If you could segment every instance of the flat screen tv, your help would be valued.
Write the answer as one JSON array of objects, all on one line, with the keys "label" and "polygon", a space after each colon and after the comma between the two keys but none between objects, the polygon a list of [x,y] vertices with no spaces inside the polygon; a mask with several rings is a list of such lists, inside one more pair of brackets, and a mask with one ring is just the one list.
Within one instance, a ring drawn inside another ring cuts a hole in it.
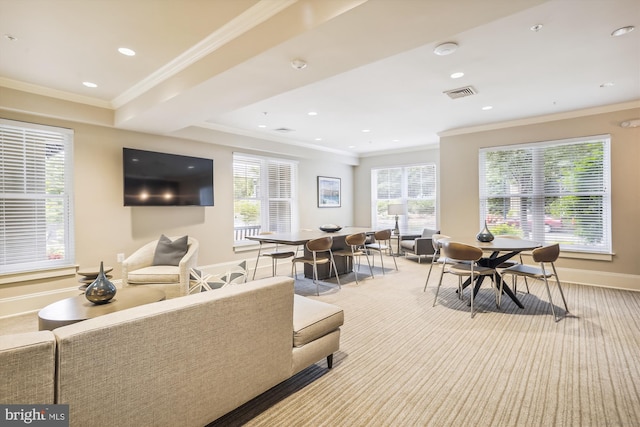
[{"label": "flat screen tv", "polygon": [[134,149],[128,148],[123,148],[124,200],[124,206],[214,206],[213,178],[213,160],[209,159]]}]

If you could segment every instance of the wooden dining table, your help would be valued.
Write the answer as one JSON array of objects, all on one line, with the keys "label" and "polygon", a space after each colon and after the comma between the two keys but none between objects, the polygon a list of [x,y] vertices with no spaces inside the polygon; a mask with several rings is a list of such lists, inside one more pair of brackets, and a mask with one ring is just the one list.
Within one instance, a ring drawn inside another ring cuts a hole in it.
[{"label": "wooden dining table", "polygon": [[[264,244],[274,244],[292,246],[296,246],[305,245],[309,241],[317,238],[329,236],[333,238],[332,251],[343,249],[347,246],[345,240],[346,236],[362,232],[367,233],[371,233],[371,229],[363,227],[344,227],[340,230],[332,232],[326,232],[319,229],[311,229],[285,233],[262,234],[260,235],[246,236],[246,239],[259,242],[261,246]],[[344,274],[350,272],[350,266],[345,258],[348,257],[336,257],[336,267],[339,274]],[[330,271],[328,265],[320,265],[318,268],[318,277],[322,279],[330,277]],[[305,277],[312,278],[313,274],[312,265],[304,264]]]},{"label": "wooden dining table", "polygon": [[[497,282],[496,286],[500,286],[501,280],[503,283],[503,292],[509,296],[519,308],[524,308],[524,306],[499,273],[497,267],[513,257],[524,251],[532,250],[542,246],[540,243],[529,240],[514,238],[495,238],[490,242],[481,242],[474,238],[458,238],[452,237],[447,239],[448,240],[462,243],[480,248],[488,256],[484,256],[478,261],[478,265],[496,269]],[[483,281],[486,276],[478,276],[473,291],[475,297]],[[468,280],[463,284],[463,288],[470,285],[470,279],[466,279]]]}]

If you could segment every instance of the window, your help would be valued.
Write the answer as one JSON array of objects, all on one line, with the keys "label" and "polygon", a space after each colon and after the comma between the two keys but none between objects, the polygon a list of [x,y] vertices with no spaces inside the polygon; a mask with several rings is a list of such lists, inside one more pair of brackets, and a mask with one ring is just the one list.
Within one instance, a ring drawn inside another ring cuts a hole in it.
[{"label": "window", "polygon": [[2,272],[12,273],[46,269],[73,265],[75,261],[73,227],[73,177],[72,150],[73,134],[71,130],[0,119],[0,267]]},{"label": "window", "polygon": [[297,227],[297,197],[296,193],[297,171],[297,163],[292,161],[239,154],[233,154],[234,216],[235,243],[246,241],[245,236],[254,235],[264,231],[279,232],[289,232]]},{"label": "window", "polygon": [[389,214],[388,209],[389,204],[401,204],[404,213],[398,217],[400,230],[415,232],[420,232],[425,228],[436,229],[436,169],[435,164],[420,164],[378,169],[373,169],[371,177],[372,189],[372,228],[377,229],[395,228],[395,215]]},{"label": "window", "polygon": [[482,224],[486,219],[492,234],[514,234],[546,244],[559,243],[563,249],[579,252],[611,253],[610,154],[610,137],[606,135],[593,137],[482,149],[479,154],[480,188],[480,219]]}]

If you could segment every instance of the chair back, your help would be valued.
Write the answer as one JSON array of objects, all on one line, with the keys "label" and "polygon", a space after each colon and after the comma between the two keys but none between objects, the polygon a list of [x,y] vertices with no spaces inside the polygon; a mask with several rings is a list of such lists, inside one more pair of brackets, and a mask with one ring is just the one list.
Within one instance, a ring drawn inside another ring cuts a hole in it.
[{"label": "chair back", "polygon": [[450,238],[450,236],[445,235],[436,233],[431,236],[432,240],[432,244],[435,253],[438,253],[442,245],[442,244],[441,240]]},{"label": "chair back", "polygon": [[314,252],[322,252],[330,250],[332,245],[332,236],[325,236],[327,237],[322,237],[311,240],[307,242],[306,246],[309,251]]},{"label": "chair back", "polygon": [[381,230],[374,233],[374,236],[375,240],[380,241],[385,241],[390,240],[391,234],[391,230],[389,229],[385,229],[387,230]]},{"label": "chair back", "polygon": [[481,258],[483,253],[481,249],[477,247],[457,242],[447,240],[442,243],[442,247],[447,257],[454,260],[463,261],[476,261]]},{"label": "chair back", "polygon": [[535,248],[532,252],[533,261],[537,263],[545,263],[543,262],[551,263],[555,262],[559,256],[560,252],[559,244],[554,244],[550,245],[540,248]]},{"label": "chair back", "polygon": [[364,244],[366,240],[366,235],[364,232],[361,233],[352,234],[345,237],[345,243],[351,246],[360,246]]}]

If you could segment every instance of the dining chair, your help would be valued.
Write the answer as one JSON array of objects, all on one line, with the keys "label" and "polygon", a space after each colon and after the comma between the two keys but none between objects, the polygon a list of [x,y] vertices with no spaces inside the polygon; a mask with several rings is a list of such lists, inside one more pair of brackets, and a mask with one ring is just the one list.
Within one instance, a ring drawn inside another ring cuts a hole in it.
[{"label": "dining chair", "polygon": [[[374,241],[365,245],[366,250],[370,250],[379,251],[381,259],[381,263],[383,275],[385,274],[384,267],[383,256],[383,252],[387,251],[388,252],[390,251],[391,245],[390,239],[392,234],[391,229],[387,229],[383,230],[377,231],[374,234]],[[398,269],[395,257],[392,258],[397,271]],[[372,264],[375,265],[375,256]]]},{"label": "dining chair", "polygon": [[[519,256],[519,262],[517,261],[509,260],[505,261],[496,268],[505,269],[519,264],[523,264],[522,251],[518,254]],[[517,239],[521,239],[521,237],[516,235],[498,235],[494,237],[496,238]],[[514,293],[517,293],[517,277],[513,276],[515,277],[512,287]],[[524,279],[527,291],[529,294],[529,288],[528,283],[526,275]]]},{"label": "dining chair", "polygon": [[317,294],[319,297],[318,273],[317,266],[320,265],[329,264],[329,277],[331,274],[331,270],[333,267],[339,289],[341,287],[335,262],[331,248],[333,243],[333,240],[331,236],[325,236],[308,241],[305,246],[308,252],[300,257],[295,256],[292,260],[292,269],[291,273],[293,278],[295,279],[297,274],[296,267],[297,263],[309,264],[313,266],[313,281],[316,285]]},{"label": "dining chair", "polygon": [[[297,255],[298,250],[297,246],[295,252],[290,250],[283,251],[279,250],[279,245],[276,243],[273,251],[267,252],[262,253],[263,242],[260,241],[256,262],[253,273],[252,280],[255,280],[255,277],[261,255],[262,256],[271,258],[272,268],[272,276],[276,276],[277,268],[277,264],[278,260],[284,259],[291,258]],[[258,234],[262,235],[266,235],[275,234],[274,232],[270,231],[264,231]]]},{"label": "dining chair", "polygon": [[[474,285],[475,279],[479,276],[492,276],[493,281],[492,285],[495,289],[496,279],[496,270],[492,268],[477,265],[477,261],[482,258],[483,253],[480,248],[462,243],[452,241],[448,240],[444,240],[441,248],[445,256],[439,282],[434,300],[433,306],[435,307],[444,272],[458,276],[458,298],[463,299],[463,286],[462,277],[470,277],[470,289],[471,317],[474,318]],[[500,308],[500,299],[494,288],[497,307]]]},{"label": "dining chair", "polygon": [[[358,271],[360,267],[360,260],[363,255],[366,257],[372,279],[374,276],[372,268],[369,258],[369,255],[365,249],[366,233],[362,232],[363,233],[357,233],[346,236],[345,241],[348,247],[337,251],[333,252],[333,256],[343,256],[351,259],[352,270],[355,275],[356,284],[358,284]],[[355,259],[358,258],[358,269],[355,268]]]},{"label": "dining chair", "polygon": [[428,273],[423,290],[425,292],[429,281],[430,275],[432,271],[433,265],[437,262],[444,263],[444,257],[440,257],[442,243],[441,240],[444,239],[448,239],[451,237],[443,234],[433,234],[431,240],[432,245],[434,250],[434,253],[432,257]]},{"label": "dining chair", "polygon": [[[554,277],[562,298],[566,312],[570,313],[567,304],[555,266],[555,263],[559,256],[560,252],[559,244],[554,244],[534,249],[532,252],[533,261],[540,264],[540,268],[523,264],[519,264],[502,270],[502,275],[512,275],[512,279],[519,277],[531,278],[544,280],[552,313],[556,322],[559,320],[556,314],[549,286],[548,279]],[[551,272],[545,268],[545,264],[551,265]],[[502,281],[501,283],[500,296],[502,293]]]}]

